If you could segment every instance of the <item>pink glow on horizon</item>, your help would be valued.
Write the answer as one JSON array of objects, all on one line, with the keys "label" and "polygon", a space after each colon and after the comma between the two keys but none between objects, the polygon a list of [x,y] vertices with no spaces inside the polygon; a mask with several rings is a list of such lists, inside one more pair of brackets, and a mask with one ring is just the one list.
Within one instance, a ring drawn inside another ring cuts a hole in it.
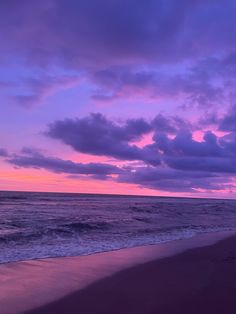
[{"label": "pink glow on horizon", "polygon": [[194,197],[200,197],[225,198],[223,197],[234,198],[236,191],[236,186],[231,188],[231,191],[226,192],[226,190],[209,191],[202,189],[198,189],[199,195],[193,194],[195,193],[168,192],[140,187],[138,185],[125,183],[119,183],[111,181],[112,180],[103,181],[85,178],[83,179],[71,179],[65,176],[62,176],[58,174],[54,174],[44,170],[20,169],[16,170],[12,169],[2,170],[1,171],[0,190],[46,192],[56,192],[104,194],[144,195],[149,196],[165,196]]},{"label": "pink glow on horizon", "polygon": [[0,181],[0,190],[34,191],[45,192],[57,192],[80,193],[110,194],[142,195],[148,195],[152,196],[165,195],[169,196],[170,193],[161,192],[138,187],[137,185],[132,184],[118,183],[111,181],[102,181],[90,179],[69,179],[56,174],[52,174],[42,170],[39,171],[35,170],[26,170],[20,171],[17,174],[13,171],[9,171],[3,172],[2,177]]}]

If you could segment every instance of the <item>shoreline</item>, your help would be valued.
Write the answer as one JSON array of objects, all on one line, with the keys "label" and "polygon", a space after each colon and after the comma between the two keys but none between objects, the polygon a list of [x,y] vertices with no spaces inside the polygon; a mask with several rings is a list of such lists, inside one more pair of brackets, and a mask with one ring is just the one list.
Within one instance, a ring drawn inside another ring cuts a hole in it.
[{"label": "shoreline", "polygon": [[124,247],[113,248],[102,251],[96,251],[89,253],[82,254],[68,255],[56,255],[41,257],[30,258],[0,262],[0,266],[9,264],[34,261],[39,261],[55,259],[73,258],[77,258],[87,256],[91,256],[105,253],[118,251],[123,250],[127,250],[131,249],[147,247],[150,246],[163,245],[167,244],[171,242],[176,242],[186,240],[194,239],[202,236],[206,236],[213,235],[215,239],[219,233],[220,238],[222,235],[224,238],[224,234],[232,234],[236,233],[236,228],[229,228],[231,229],[221,230],[217,230],[200,232],[188,237],[179,238],[158,242],[139,244],[135,244],[130,246]]},{"label": "shoreline", "polygon": [[82,291],[86,291],[91,286],[119,275],[120,272],[125,272],[149,263],[156,262],[177,256],[189,250],[205,247],[210,247],[222,240],[236,235],[236,231],[227,231],[229,232],[210,233],[198,235],[190,238],[163,243],[117,250],[76,257],[64,257],[14,262],[0,265],[0,282],[3,282],[0,294],[0,300],[1,314],[19,314],[31,310],[59,302],[73,294]]}]

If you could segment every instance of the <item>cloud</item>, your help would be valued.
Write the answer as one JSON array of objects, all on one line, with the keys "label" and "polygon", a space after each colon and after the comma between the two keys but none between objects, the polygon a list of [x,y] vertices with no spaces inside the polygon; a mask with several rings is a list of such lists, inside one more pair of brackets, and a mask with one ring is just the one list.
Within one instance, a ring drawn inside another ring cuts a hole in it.
[{"label": "cloud", "polygon": [[0,26],[6,42],[4,49],[12,52],[18,47],[18,53],[22,52],[35,62],[44,63],[55,61],[61,58],[66,64],[81,65],[85,62],[94,63],[104,63],[107,57],[118,59],[125,57],[152,58],[156,55],[164,57],[164,51],[167,55],[171,45],[178,37],[178,32],[184,24],[186,14],[190,11],[199,6],[196,1],[189,2],[185,0],[181,0],[177,3],[163,0],[156,1],[152,0],[147,3],[142,0],[134,1],[135,0],[119,1],[97,0],[89,2],[71,0],[67,1],[63,0],[56,1],[43,0],[33,6],[29,0],[23,0],[19,3],[13,0],[0,6],[1,18]]},{"label": "cloud", "polygon": [[236,138],[234,134],[218,137],[210,131],[205,132],[202,141],[193,140],[192,133],[188,130],[180,130],[172,139],[165,134],[157,134],[154,139],[158,148],[161,152],[164,163],[170,167],[170,168],[189,171],[204,171],[210,173],[227,173],[236,174],[236,169],[235,161],[236,155]]},{"label": "cloud", "polygon": [[[50,125],[46,135],[59,140],[73,148],[77,151],[94,155],[101,156],[111,157],[128,162],[135,160],[143,163],[136,165],[131,163],[127,169],[119,174],[117,180],[120,182],[136,183],[142,186],[172,191],[191,191],[201,189],[209,189],[218,190],[224,188],[231,181],[231,177],[236,174],[235,157],[236,159],[236,133],[232,132],[226,135],[218,136],[210,130],[204,131],[202,139],[196,140],[193,136],[194,129],[192,125],[179,117],[169,117],[159,114],[149,121],[141,119],[133,119],[124,121],[118,124],[111,120],[100,114],[92,114],[86,118],[69,119],[55,122]],[[146,134],[152,134],[152,142],[141,147],[138,144]],[[132,144],[135,141],[136,145]]]},{"label": "cloud", "polygon": [[139,141],[143,135],[150,133],[152,128],[148,122],[141,118],[139,119],[129,119],[123,124],[119,124],[107,119],[106,117],[101,114],[97,113],[84,118],[68,119],[60,121],[56,121],[49,126],[49,130],[46,134],[50,137],[59,140],[75,149],[77,151],[94,155],[103,156],[107,156],[123,160],[127,160],[131,161],[136,160],[140,160],[152,164],[159,164],[159,160],[158,153],[149,146],[141,148],[131,142]]},{"label": "cloud", "polygon": [[197,192],[202,189],[205,190],[220,190],[231,187],[233,186],[230,182],[230,177],[226,178],[223,176],[219,176],[208,172],[200,171],[199,172],[191,171],[176,170],[169,168],[140,167],[135,170],[137,171],[131,171],[128,173],[122,173],[118,178],[119,182],[136,184],[142,187],[158,190],[173,192]]},{"label": "cloud", "polygon": [[236,171],[235,158],[232,158],[208,157],[201,158],[197,157],[184,157],[180,158],[172,157],[168,157],[164,159],[166,163],[169,167],[176,169],[184,170],[189,170],[194,172],[201,171],[205,171],[209,173],[227,173],[236,174]]},{"label": "cloud", "polygon": [[219,122],[219,130],[224,131],[232,132],[236,132],[236,105],[232,105],[227,112],[222,118]]},{"label": "cloud", "polygon": [[19,82],[18,85],[20,87],[20,93],[16,93],[12,98],[15,102],[17,104],[25,108],[31,108],[37,105],[40,105],[45,102],[46,98],[62,90],[64,90],[79,84],[79,80],[78,76],[67,76],[63,75],[57,76],[39,75],[41,76],[32,77]]},{"label": "cloud", "polygon": [[[235,70],[235,39],[233,35],[236,30],[234,13],[235,5],[233,0],[226,0],[223,9],[220,3],[209,0],[181,0],[177,1],[165,0],[128,0],[124,1],[96,0],[92,1],[76,0],[43,0],[34,5],[28,0],[17,1],[11,0],[0,4],[0,33],[5,42],[0,48],[0,55],[5,64],[15,64],[15,60],[20,60],[21,65],[35,72],[36,68],[50,73],[55,68],[82,73],[91,85],[95,85],[95,89],[92,95],[93,99],[105,101],[136,96],[146,98],[155,99],[166,97],[174,100],[178,99],[183,107],[197,105],[204,108],[221,103],[232,97],[235,89],[235,84],[230,87],[228,83],[229,77],[231,85]],[[36,82],[28,82],[29,87],[13,97],[21,106],[29,108],[45,101],[46,97],[67,85],[63,78],[49,76],[43,82],[36,78]]]},{"label": "cloud", "polygon": [[217,136],[210,131],[205,132],[203,139],[203,141],[197,141],[193,139],[192,134],[189,130],[179,130],[174,138],[169,138],[166,134],[160,133],[155,135],[154,139],[157,144],[158,148],[166,155],[175,156],[179,157],[184,156],[206,157],[208,156],[215,157],[224,156],[226,152],[225,152],[224,148],[219,145],[218,141]]},{"label": "cloud", "polygon": [[0,148],[0,157],[7,157],[8,155],[8,151],[6,149],[2,148]]},{"label": "cloud", "polygon": [[65,160],[58,158],[54,157],[50,157],[42,155],[42,154],[32,150],[24,150],[24,154],[18,155],[12,155],[6,159],[7,162],[17,167],[23,168],[27,168],[44,169],[52,172],[59,173],[75,175],[89,175],[99,177],[100,175],[104,180],[108,176],[112,174],[118,174],[123,170],[113,165],[102,163],[77,163],[70,160]]},{"label": "cloud", "polygon": [[235,91],[236,83],[236,54],[235,49],[225,49],[223,53],[218,53],[217,57],[207,53],[200,58],[196,58],[185,63],[169,62],[164,62],[161,67],[156,64],[140,63],[136,64],[116,65],[98,70],[90,73],[90,78],[97,86],[92,97],[98,100],[107,101],[117,99],[125,99],[137,96],[146,99],[157,100],[170,99],[181,103],[182,107],[190,109],[195,105],[202,109],[209,109],[210,106],[216,109],[223,105],[227,106],[233,102],[236,95]]},{"label": "cloud", "polygon": [[172,169],[176,167],[156,166],[143,166],[132,164],[129,166],[118,167],[111,164],[103,163],[77,163],[70,160],[66,160],[54,157],[46,156],[34,149],[28,148],[23,148],[21,154],[4,155],[5,161],[17,168],[25,168],[42,169],[59,174],[66,174],[68,178],[75,179],[87,178],[99,180],[110,180],[121,183],[127,183],[136,184],[142,187],[172,192],[198,192],[199,189],[210,190],[219,190],[232,187],[230,175],[223,176],[216,173],[212,173],[207,169],[196,166],[199,160],[194,160],[195,168],[191,167],[186,167],[187,162],[183,160],[185,166],[175,169]]},{"label": "cloud", "polygon": [[83,1],[85,0],[43,0],[34,5],[28,0],[17,1],[12,0],[0,4],[1,17],[0,21],[1,34],[5,39],[5,45],[1,49],[10,53],[22,54],[33,62],[41,65],[61,61],[68,65],[80,67],[119,63],[131,60],[154,60],[160,62],[164,60],[173,61],[200,56],[208,52],[214,52],[221,49],[234,47],[234,33],[236,29],[234,15],[235,5],[233,0],[225,0],[223,9],[221,3],[202,0],[194,1],[182,0],[177,1],[165,0],[152,0],[148,1],[140,0],[113,1],[105,0]]},{"label": "cloud", "polygon": [[[134,97],[138,95],[145,99],[173,99],[176,101],[180,99],[184,106],[195,105],[200,107],[204,107],[215,104],[220,101],[223,101],[225,97],[223,90],[223,86],[211,81],[213,74],[207,77],[201,68],[203,66],[201,62],[194,67],[192,66],[186,67],[183,74],[183,68],[179,69],[176,73],[172,74],[171,70],[167,71],[155,70],[147,70],[143,71],[129,66],[117,67],[96,71],[90,75],[92,81],[98,86],[92,97],[97,100],[106,101],[117,99],[126,99],[129,97]],[[204,69],[206,68],[206,64],[204,62]]]},{"label": "cloud", "polygon": [[[150,121],[146,121],[142,119],[131,119],[123,122],[123,124],[118,124],[100,114],[92,114],[86,118],[69,119],[56,121],[50,125],[46,135],[50,137],[61,141],[79,152],[100,156],[112,157],[119,160],[134,161],[134,160],[141,161],[148,165],[157,166],[164,163],[173,168],[193,170],[199,170],[221,172],[236,172],[232,162],[236,156],[236,134],[233,133],[217,137],[217,135],[210,130],[203,132],[203,140],[195,140],[192,133],[194,129],[192,125],[179,117],[169,117],[159,114]],[[152,142],[142,147],[133,144],[133,142],[137,143],[147,134],[152,134]]]}]

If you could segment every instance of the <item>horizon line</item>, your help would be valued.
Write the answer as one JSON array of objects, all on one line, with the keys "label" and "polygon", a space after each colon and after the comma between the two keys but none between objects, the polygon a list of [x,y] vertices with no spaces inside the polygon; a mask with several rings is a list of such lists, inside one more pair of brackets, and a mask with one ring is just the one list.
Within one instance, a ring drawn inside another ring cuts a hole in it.
[{"label": "horizon line", "polygon": [[53,191],[55,192],[49,191],[33,191],[13,190],[2,190],[1,188],[0,192],[21,193],[39,193],[58,194],[73,194],[78,195],[76,194],[85,195],[91,195],[110,196],[136,197],[143,197],[148,198],[146,197],[157,198],[169,198],[188,199],[200,199],[205,200],[203,199],[218,200],[231,200],[236,201],[236,198],[227,198],[207,197],[202,197],[178,196],[171,196],[151,195],[147,195],[139,194],[141,195],[135,194],[127,194],[99,193],[78,192],[59,192]]}]

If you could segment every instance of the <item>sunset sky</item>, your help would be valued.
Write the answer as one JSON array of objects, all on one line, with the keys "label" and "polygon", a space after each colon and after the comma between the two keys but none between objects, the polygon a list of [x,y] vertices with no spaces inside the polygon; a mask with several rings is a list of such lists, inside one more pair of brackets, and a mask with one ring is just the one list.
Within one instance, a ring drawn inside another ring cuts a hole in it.
[{"label": "sunset sky", "polygon": [[0,149],[0,190],[51,191],[209,197],[236,197],[236,2],[232,0],[48,0],[8,0],[0,2]]}]

